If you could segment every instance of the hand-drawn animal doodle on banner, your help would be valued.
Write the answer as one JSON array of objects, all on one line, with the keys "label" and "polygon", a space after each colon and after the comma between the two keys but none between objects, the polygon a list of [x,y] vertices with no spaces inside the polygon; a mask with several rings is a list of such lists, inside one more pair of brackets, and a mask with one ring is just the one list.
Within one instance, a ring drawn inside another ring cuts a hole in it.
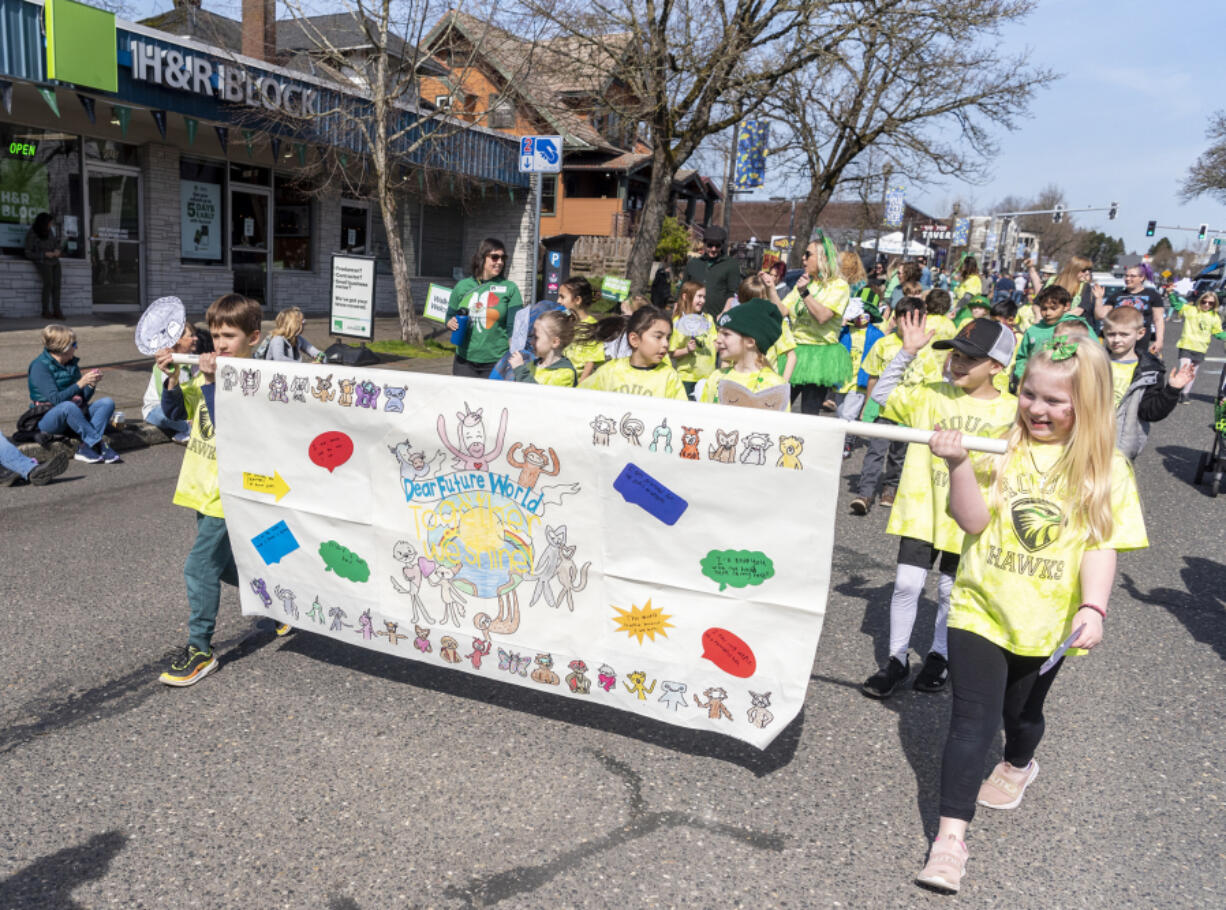
[{"label": "hand-drawn animal doodle on banner", "polygon": [[454,457],[453,465],[456,469],[488,471],[492,462],[498,458],[502,451],[507,427],[508,411],[503,409],[496,439],[492,447],[487,445],[487,436],[483,418],[483,409],[479,408],[474,412],[465,402],[465,413],[458,412],[457,438],[458,446],[453,446],[448,438],[445,417],[439,414],[437,425],[438,434],[443,444]]}]

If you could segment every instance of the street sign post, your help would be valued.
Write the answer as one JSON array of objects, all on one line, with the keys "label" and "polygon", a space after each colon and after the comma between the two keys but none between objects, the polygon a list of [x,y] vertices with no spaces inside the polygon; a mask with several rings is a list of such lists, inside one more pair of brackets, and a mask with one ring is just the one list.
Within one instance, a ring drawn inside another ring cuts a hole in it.
[{"label": "street sign post", "polygon": [[540,240],[541,236],[540,225],[542,202],[542,188],[543,174],[559,174],[562,168],[563,146],[561,136],[522,136],[521,141],[519,163],[519,172],[532,174],[535,187],[534,243],[532,251],[533,271],[533,284],[530,296],[533,303],[537,297]]}]

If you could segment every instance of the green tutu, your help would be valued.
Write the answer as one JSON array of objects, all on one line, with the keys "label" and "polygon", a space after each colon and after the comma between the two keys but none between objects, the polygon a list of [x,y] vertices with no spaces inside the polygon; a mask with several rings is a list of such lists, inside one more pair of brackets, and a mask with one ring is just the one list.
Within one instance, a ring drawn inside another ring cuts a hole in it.
[{"label": "green tutu", "polygon": [[801,344],[796,347],[797,362],[791,378],[792,386],[807,385],[840,387],[855,374],[849,351],[839,343],[817,345]]}]

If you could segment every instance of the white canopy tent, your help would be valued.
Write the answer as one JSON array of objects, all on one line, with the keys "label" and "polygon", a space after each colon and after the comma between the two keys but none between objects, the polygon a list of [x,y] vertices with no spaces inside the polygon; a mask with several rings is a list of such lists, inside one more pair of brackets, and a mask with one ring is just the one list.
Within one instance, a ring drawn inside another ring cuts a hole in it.
[{"label": "white canopy tent", "polygon": [[[929,247],[915,240],[911,240],[904,251],[904,235],[900,230],[881,236],[880,241],[879,252],[890,255],[905,255],[917,257],[931,255],[932,251]],[[862,248],[869,249],[877,249],[877,240],[869,240],[861,244]]]}]

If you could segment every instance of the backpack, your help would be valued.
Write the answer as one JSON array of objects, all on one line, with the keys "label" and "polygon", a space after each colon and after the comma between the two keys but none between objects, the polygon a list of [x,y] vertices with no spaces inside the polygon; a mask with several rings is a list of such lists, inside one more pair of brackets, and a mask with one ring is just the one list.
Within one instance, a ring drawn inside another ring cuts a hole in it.
[{"label": "backpack", "polygon": [[257,359],[264,360],[268,359],[268,352],[272,336],[266,336],[256,346],[251,355],[252,359]]}]

